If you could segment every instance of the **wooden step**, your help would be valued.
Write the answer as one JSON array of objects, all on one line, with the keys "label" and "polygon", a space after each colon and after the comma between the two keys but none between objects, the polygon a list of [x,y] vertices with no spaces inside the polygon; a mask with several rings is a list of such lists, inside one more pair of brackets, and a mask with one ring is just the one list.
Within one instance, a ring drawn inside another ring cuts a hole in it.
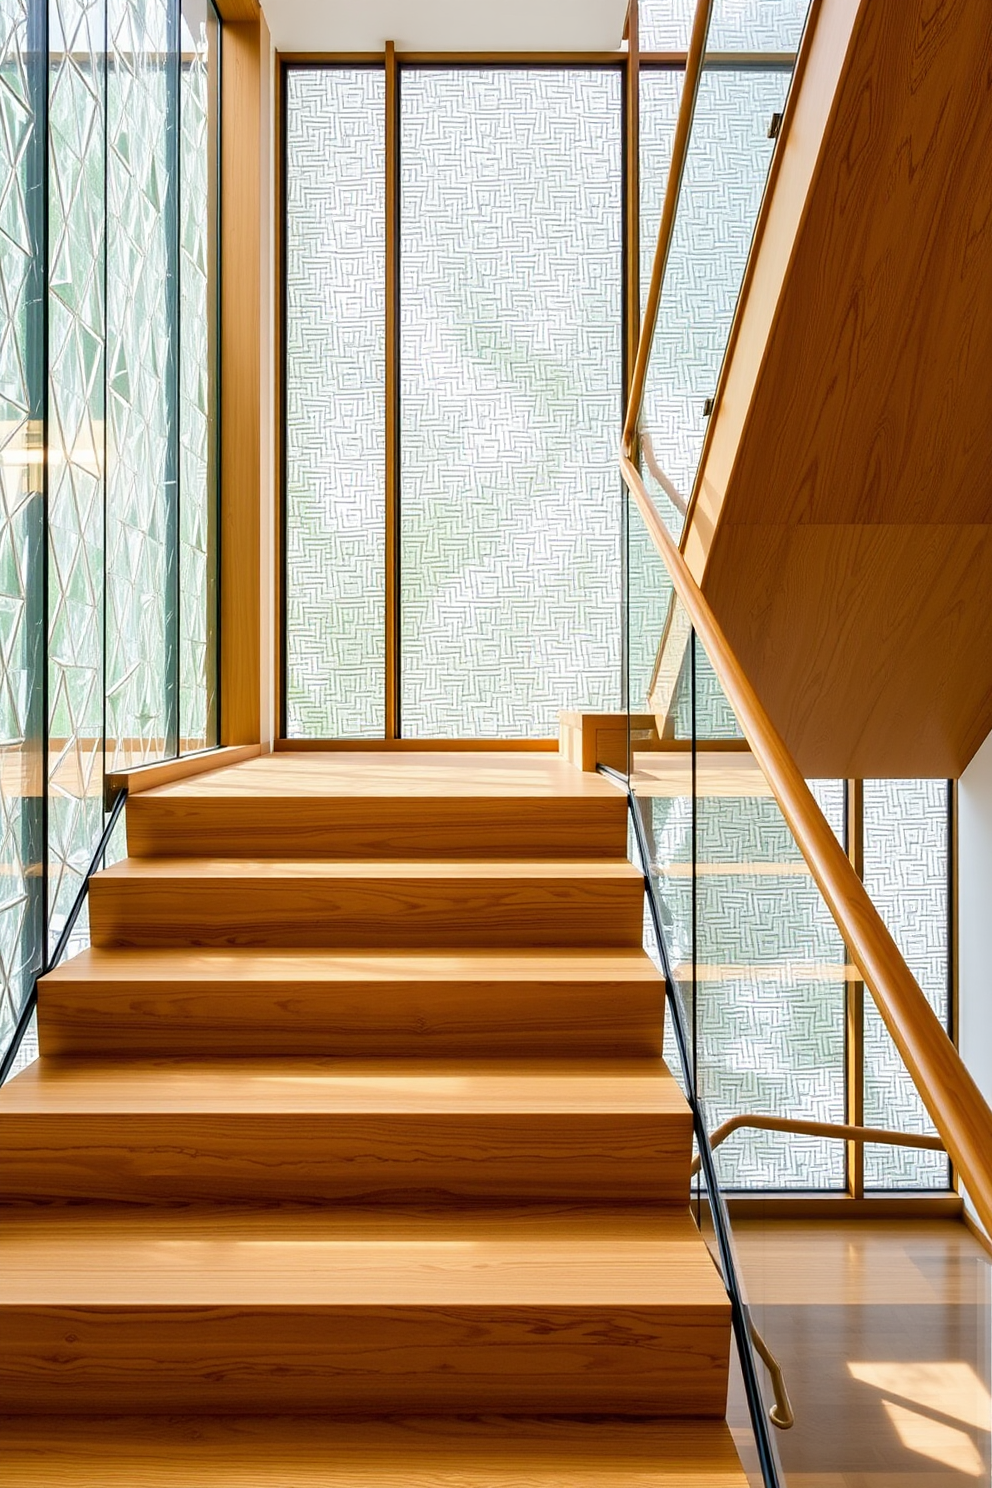
[{"label": "wooden step", "polygon": [[24,1417],[0,1419],[0,1458],[16,1488],[274,1488],[621,1488],[747,1488],[748,1483],[726,1424],[712,1420],[661,1421],[500,1418],[491,1415],[474,1419],[465,1417],[335,1421],[319,1417],[72,1418]]},{"label": "wooden step", "polygon": [[622,857],[626,856],[626,796],[604,777],[585,775],[557,756],[437,753],[393,756],[344,752],[267,755],[217,772],[193,777],[133,796],[127,804],[128,851],[132,856],[295,857],[406,860],[428,857],[486,859]]},{"label": "wooden step", "polygon": [[177,946],[181,945],[343,947],[640,947],[643,928],[643,877],[627,861],[517,862],[489,861],[391,863],[369,862],[128,858],[92,878],[89,897],[91,936],[95,946]]},{"label": "wooden step", "polygon": [[0,1395],[6,1411],[102,1411],[205,1411],[514,1411],[719,1416],[725,1411],[729,1352],[729,1301],[704,1243],[689,1215],[573,1216],[404,1216],[380,1212],[356,1218],[275,1210],[234,1214],[95,1213],[11,1213],[0,1226]]},{"label": "wooden step", "polygon": [[39,983],[38,1029],[43,1054],[146,1054],[250,1056],[258,1054],[392,1056],[405,1055],[658,1057],[661,1053],[665,985],[652,962],[641,950],[434,953],[153,949],[89,949],[62,965]]},{"label": "wooden step", "polygon": [[684,1097],[662,1061],[510,1061],[444,1062],[272,1059],[156,1062],[39,1059],[0,1090],[0,1197],[153,1201],[273,1198],[308,1200],[428,1194],[444,1200],[504,1198],[687,1201],[692,1119]]}]

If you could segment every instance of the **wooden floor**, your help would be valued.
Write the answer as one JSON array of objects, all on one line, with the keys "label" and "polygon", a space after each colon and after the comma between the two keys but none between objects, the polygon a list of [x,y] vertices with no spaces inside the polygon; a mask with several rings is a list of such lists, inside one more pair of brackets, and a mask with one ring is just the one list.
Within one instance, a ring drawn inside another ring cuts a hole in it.
[{"label": "wooden floor", "polygon": [[311,754],[263,758],[133,796],[127,807],[129,858],[94,879],[90,904],[94,948],[42,981],[39,993],[40,1060],[0,1090],[0,1401],[0,1482],[23,1488],[387,1485],[605,1488],[623,1484],[742,1488],[744,1474],[725,1423],[731,1338],[727,1295],[688,1208],[691,1119],[662,1057],[663,983],[642,949],[643,881],[626,859],[626,801],[615,787],[549,756]]},{"label": "wooden floor", "polygon": [[[755,1319],[783,1364],[797,1418],[793,1430],[775,1435],[789,1488],[977,1488],[992,1482],[992,1260],[962,1224],[953,1220],[734,1221],[737,1249]],[[750,1466],[746,1405],[736,1380],[729,1409],[735,1436]]]}]

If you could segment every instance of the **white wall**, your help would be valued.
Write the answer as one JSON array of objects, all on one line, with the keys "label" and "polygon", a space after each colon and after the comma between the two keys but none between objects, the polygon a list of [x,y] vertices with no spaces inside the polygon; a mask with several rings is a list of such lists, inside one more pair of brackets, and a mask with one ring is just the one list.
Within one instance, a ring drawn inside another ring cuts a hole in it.
[{"label": "white wall", "polygon": [[961,1054],[988,1101],[992,1104],[992,739],[990,735],[961,777],[958,786],[959,1008],[959,1043]]},{"label": "white wall", "polygon": [[619,48],[628,0],[491,0],[357,0],[262,0],[275,46],[281,51],[381,51],[387,38],[394,40],[399,50],[435,51],[490,50],[611,50]]}]

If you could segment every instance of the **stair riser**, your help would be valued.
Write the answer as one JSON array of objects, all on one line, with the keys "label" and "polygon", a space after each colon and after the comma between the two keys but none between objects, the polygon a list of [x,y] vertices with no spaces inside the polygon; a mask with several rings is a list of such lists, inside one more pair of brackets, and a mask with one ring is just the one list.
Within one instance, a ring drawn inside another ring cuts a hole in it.
[{"label": "stair riser", "polygon": [[653,1201],[685,1207],[692,1126],[688,1115],[436,1115],[288,1115],[276,1111],[233,1116],[170,1114],[1,1116],[0,1121],[0,1199],[92,1199],[104,1201],[223,1200],[481,1200],[492,1199]]},{"label": "stair riser", "polygon": [[97,875],[90,885],[91,938],[95,946],[198,946],[435,948],[522,947],[633,947],[641,945],[643,922],[643,886],[637,879],[560,881],[513,879],[322,879],[299,877],[129,879]]},{"label": "stair riser", "polygon": [[626,854],[626,801],[618,791],[616,799],[532,800],[453,798],[407,799],[366,797],[352,800],[274,798],[182,800],[146,794],[134,796],[127,805],[128,852],[131,856],[284,857],[403,861],[411,859],[624,858]]},{"label": "stair riser", "polygon": [[261,1049],[273,1055],[398,1057],[409,1056],[515,1057],[519,1056],[653,1058],[661,1055],[663,1006],[660,982],[543,984],[527,982],[314,984],[185,982],[181,988],[166,984],[73,984],[64,978],[39,987],[39,1037],[42,1054],[256,1056]]},{"label": "stair riser", "polygon": [[722,1417],[726,1405],[729,1341],[728,1308],[535,1307],[189,1308],[178,1309],[46,1308],[10,1306],[0,1312],[0,1393],[6,1413],[91,1411],[173,1412],[312,1411],[341,1414],[353,1411],[534,1412]]}]

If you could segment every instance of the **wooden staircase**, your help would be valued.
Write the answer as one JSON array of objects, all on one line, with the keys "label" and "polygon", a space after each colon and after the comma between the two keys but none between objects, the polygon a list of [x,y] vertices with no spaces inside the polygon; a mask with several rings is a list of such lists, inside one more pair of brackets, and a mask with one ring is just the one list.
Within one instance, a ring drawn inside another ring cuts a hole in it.
[{"label": "wooden staircase", "polygon": [[91,891],[92,948],[42,981],[39,998],[40,1059],[0,1092],[0,1480],[22,1488],[196,1488],[424,1485],[434,1488],[598,1488],[623,1483],[738,1488],[746,1482],[725,1423],[731,1321],[726,1294],[688,1210],[691,1115],[661,1056],[663,983],[642,949],[643,881],[626,859],[626,800],[611,784],[546,755],[272,755],[131,797],[127,809],[129,858],[94,879]]}]

